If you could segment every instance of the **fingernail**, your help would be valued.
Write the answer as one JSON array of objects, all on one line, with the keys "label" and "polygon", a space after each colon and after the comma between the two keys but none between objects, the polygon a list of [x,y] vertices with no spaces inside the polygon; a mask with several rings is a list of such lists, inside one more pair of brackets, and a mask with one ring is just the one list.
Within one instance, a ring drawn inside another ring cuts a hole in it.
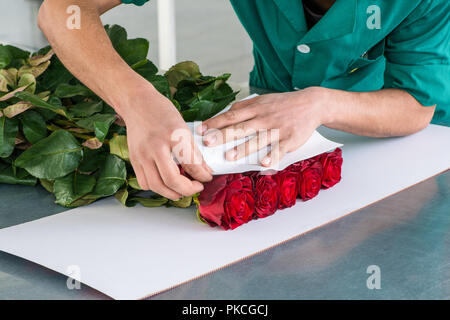
[{"label": "fingernail", "polygon": [[208,135],[210,136],[206,136],[205,139],[205,144],[210,145],[216,142],[217,139],[215,135]]},{"label": "fingernail", "polygon": [[200,125],[197,128],[197,132],[200,134],[204,134],[207,130],[207,126],[204,124]]},{"label": "fingernail", "polygon": [[237,152],[235,150],[231,150],[227,152],[226,158],[229,160],[235,160],[237,157]]},{"label": "fingernail", "polygon": [[271,162],[271,159],[268,157],[267,157],[262,160],[262,164],[265,166],[269,166]]}]

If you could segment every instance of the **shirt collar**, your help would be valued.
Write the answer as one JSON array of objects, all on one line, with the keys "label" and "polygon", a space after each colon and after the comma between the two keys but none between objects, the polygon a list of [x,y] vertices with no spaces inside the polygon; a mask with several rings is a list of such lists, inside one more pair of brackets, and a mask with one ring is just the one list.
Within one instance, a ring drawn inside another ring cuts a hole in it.
[{"label": "shirt collar", "polygon": [[295,1],[289,0],[273,0],[291,24],[297,31],[306,33],[302,41],[310,43],[338,38],[354,32],[356,22],[357,0],[337,0],[335,4],[330,8],[322,18],[312,29],[308,31],[303,6],[300,0]]}]

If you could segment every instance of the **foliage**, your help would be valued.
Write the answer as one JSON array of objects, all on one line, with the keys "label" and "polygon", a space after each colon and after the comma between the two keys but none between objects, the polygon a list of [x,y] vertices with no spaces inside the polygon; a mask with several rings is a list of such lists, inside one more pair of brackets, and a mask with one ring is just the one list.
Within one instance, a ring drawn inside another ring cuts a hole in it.
[{"label": "foliage", "polygon": [[[191,196],[174,202],[155,194],[149,195],[139,187],[129,159],[126,131],[111,107],[75,78],[64,66],[50,47],[46,47],[33,54],[12,46],[0,45],[0,183],[31,185],[41,184],[46,190],[54,194],[58,204],[67,207],[76,207],[89,204],[101,198],[114,195],[123,205],[132,206],[138,203],[150,207],[165,205],[169,206],[188,207],[192,202]],[[216,114],[235,99],[236,94],[226,82],[231,75],[227,74],[216,77],[202,75],[197,64],[191,61],[182,62],[174,66],[163,75],[158,74],[158,68],[148,59],[149,42],[144,39],[128,39],[125,29],[117,25],[106,25],[105,29],[115,49],[134,71],[153,84],[158,91],[172,101],[186,121],[204,120]]]}]

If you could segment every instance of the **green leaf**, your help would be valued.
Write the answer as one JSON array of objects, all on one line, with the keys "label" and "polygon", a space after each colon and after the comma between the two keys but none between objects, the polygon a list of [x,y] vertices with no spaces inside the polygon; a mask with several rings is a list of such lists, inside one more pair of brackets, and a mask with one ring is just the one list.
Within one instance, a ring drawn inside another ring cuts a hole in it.
[{"label": "green leaf", "polygon": [[177,87],[178,83],[182,80],[189,78],[197,78],[201,77],[201,73],[198,66],[195,62],[191,61],[185,61],[177,64],[172,67],[166,72],[165,77],[168,79],[170,86]]},{"label": "green leaf", "polygon": [[71,107],[68,111],[71,116],[76,117],[88,117],[94,114],[102,111],[103,107],[103,102],[101,101],[90,101],[86,102],[82,102]]},{"label": "green leaf", "polygon": [[146,198],[138,197],[134,197],[129,200],[133,201],[137,201],[138,202],[145,207],[160,207],[168,203],[168,199],[162,197],[158,198]]},{"label": "green leaf", "polygon": [[92,116],[78,121],[76,123],[79,127],[94,131],[97,138],[102,142],[103,142],[106,137],[110,127],[117,119],[115,115],[111,114],[96,114]]},{"label": "green leaf", "polygon": [[49,137],[41,140],[25,151],[16,159],[15,164],[18,167],[26,169],[29,173],[38,178],[45,179],[56,179],[64,176],[74,171],[78,166],[82,157],[82,148],[78,142],[69,132],[62,130],[54,131]]},{"label": "green leaf", "polygon": [[34,94],[36,89],[36,79],[34,75],[30,73],[25,73],[21,75],[18,82],[18,86],[20,87],[27,86],[25,90],[26,91],[32,94]]},{"label": "green leaf", "polygon": [[139,185],[136,177],[133,177],[128,179],[128,185],[132,188],[136,190],[142,190],[142,189]]},{"label": "green leaf", "polygon": [[26,138],[30,143],[34,144],[48,136],[47,135],[47,130],[45,121],[43,117],[37,112],[30,110],[23,114],[20,118],[22,124],[23,132]]},{"label": "green leaf", "polygon": [[[8,92],[9,90],[8,88],[9,82],[6,76],[2,74],[0,74],[0,92]],[[4,71],[5,70],[0,70],[0,71]]]},{"label": "green leaf", "polygon": [[216,103],[212,101],[204,100],[200,100],[202,101],[198,101],[193,104],[192,105],[192,109],[197,109],[198,111],[196,120],[203,121],[208,119],[213,115],[217,113],[219,111],[215,111],[218,109]]},{"label": "green leaf", "polygon": [[214,96],[215,86],[215,84],[213,83],[204,88],[198,92],[198,100],[212,100]]},{"label": "green leaf", "polygon": [[32,66],[38,66],[50,60],[54,54],[53,50],[51,49],[45,54],[37,54],[28,59],[28,63]]},{"label": "green leaf", "polygon": [[0,75],[2,75],[6,80],[8,86],[15,89],[16,85],[18,73],[18,70],[14,68],[9,68],[11,69],[0,69]]},{"label": "green leaf", "polygon": [[39,179],[39,181],[43,188],[47,190],[48,192],[53,193],[53,189],[54,181],[52,180],[43,179]]},{"label": "green leaf", "polygon": [[6,101],[14,97],[16,93],[23,91],[28,87],[26,86],[22,86],[24,87],[20,87],[12,91],[7,93],[0,97],[0,101]]},{"label": "green leaf", "polygon": [[156,75],[149,77],[147,80],[152,83],[152,84],[155,88],[157,90],[163,95],[167,97],[170,97],[170,89],[168,80],[163,76],[159,75]]},{"label": "green leaf", "polygon": [[42,65],[34,66],[23,66],[19,69],[18,73],[19,77],[23,75],[28,73],[33,75],[36,79],[37,78],[41,75],[47,70],[51,63],[52,62],[48,61],[47,62],[40,64]]},{"label": "green leaf", "polygon": [[68,71],[62,63],[56,56],[52,56],[51,63],[45,73],[41,75],[40,80],[38,84],[43,90],[49,90],[54,91],[59,84],[63,83],[67,83],[73,79],[74,79],[73,75]]},{"label": "green leaf", "polygon": [[118,25],[114,25],[110,26],[109,25],[105,25],[105,29],[114,47],[117,51],[117,46],[121,43],[127,40],[127,34],[126,30],[122,27]]},{"label": "green leaf", "polygon": [[95,130],[95,122],[100,123],[102,122],[112,124],[117,118],[112,114],[95,114],[95,115],[82,119],[76,122],[76,123],[79,127],[93,131]]},{"label": "green leaf", "polygon": [[192,122],[197,120],[198,119],[199,109],[196,109],[192,108],[184,111],[182,111],[182,115],[183,119],[187,122]]},{"label": "green leaf", "polygon": [[183,87],[178,89],[174,96],[174,100],[175,98],[179,103],[183,105],[187,105],[192,102],[195,98],[196,96],[197,88],[194,84],[194,86],[189,86]]},{"label": "green leaf", "polygon": [[105,26],[105,29],[114,47],[119,54],[130,66],[135,64],[147,58],[149,46],[148,40],[140,38],[135,39],[127,40],[127,33],[125,29],[117,25],[110,26]]},{"label": "green leaf", "polygon": [[105,139],[108,133],[110,127],[112,123],[108,122],[96,122],[98,121],[94,122],[94,131],[97,139],[99,139],[99,141],[104,142]]},{"label": "green leaf", "polygon": [[70,205],[75,201],[79,199],[93,190],[96,182],[95,178],[92,176],[82,174],[75,172],[63,177],[55,180],[53,187],[53,191],[56,198],[56,203],[66,207]]},{"label": "green leaf", "polygon": [[67,207],[74,208],[88,205],[102,197],[90,194],[88,194],[76,200]]},{"label": "green leaf", "polygon": [[152,77],[156,75],[158,71],[157,67],[149,60],[145,59],[131,66],[135,71],[143,77],[148,80]]},{"label": "green leaf", "polygon": [[14,149],[15,145],[15,139],[18,133],[18,119],[10,119],[4,116],[0,117],[0,118],[0,158],[4,158],[9,157],[12,153]]},{"label": "green leaf", "polygon": [[37,179],[34,177],[27,174],[25,175],[16,175],[13,168],[9,165],[8,164],[0,163],[0,183],[11,184],[16,184],[33,186],[36,185]]},{"label": "green leaf", "polygon": [[50,100],[47,102],[43,100],[36,95],[32,94],[28,92],[22,92],[17,92],[14,96],[24,101],[28,102],[32,104],[36,107],[45,109],[61,115],[65,117],[67,117],[66,111],[65,107],[61,106],[58,106],[51,103]]},{"label": "green leaf", "polygon": [[115,194],[126,181],[126,174],[127,174],[125,162],[117,156],[113,155],[108,155],[105,162],[101,168],[96,187],[95,188],[93,194],[99,196],[104,197],[109,196]]},{"label": "green leaf", "polygon": [[94,95],[90,89],[89,89],[85,86],[80,84],[74,85],[72,85],[63,83],[59,85],[58,86],[55,91],[55,96],[59,98],[69,98],[77,96],[92,96]]},{"label": "green leaf", "polygon": [[88,148],[84,148],[83,151],[83,157],[78,168],[79,171],[83,173],[90,173],[95,171],[100,168],[104,161],[105,161],[107,154],[104,150],[100,149],[93,150]]},{"label": "green leaf", "polygon": [[191,196],[187,196],[189,197],[184,197],[177,201],[169,200],[168,204],[179,208],[187,208],[191,206],[193,201],[193,197]]},{"label": "green leaf", "polygon": [[4,109],[2,111],[5,116],[9,118],[12,118],[26,111],[32,107],[32,104],[31,104],[27,102],[21,102],[14,104],[10,105]]},{"label": "green leaf", "polygon": [[126,187],[121,189],[114,195],[116,199],[120,201],[124,206],[127,206],[127,201],[129,194]]},{"label": "green leaf", "polygon": [[9,49],[6,47],[2,45],[0,45],[0,69],[3,69],[7,67],[12,61],[13,57]]},{"label": "green leaf", "polygon": [[127,137],[124,135],[115,135],[109,142],[110,149],[110,153],[118,156],[122,159],[126,161],[130,161],[129,157],[129,153],[127,141]]},{"label": "green leaf", "polygon": [[8,45],[4,46],[7,48],[12,56],[13,60],[23,60],[25,61],[30,56],[30,52],[26,51],[14,46]]},{"label": "green leaf", "polygon": [[120,42],[117,46],[116,49],[120,56],[126,61],[128,65],[132,65],[147,58],[149,47],[149,41],[145,39],[141,38],[132,39]]}]

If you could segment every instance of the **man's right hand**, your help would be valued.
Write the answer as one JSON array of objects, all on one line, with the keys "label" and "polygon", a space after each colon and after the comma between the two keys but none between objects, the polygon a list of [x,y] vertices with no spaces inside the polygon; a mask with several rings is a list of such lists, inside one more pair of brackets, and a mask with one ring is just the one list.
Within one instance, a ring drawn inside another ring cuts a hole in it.
[{"label": "man's right hand", "polygon": [[[197,193],[203,190],[203,185],[199,182],[206,182],[212,179],[211,170],[204,162],[202,157],[193,140],[192,134],[178,111],[168,99],[159,93],[150,85],[143,88],[136,88],[137,92],[129,93],[130,100],[127,107],[122,106],[120,110],[127,110],[121,115],[127,127],[127,136],[131,162],[137,177],[140,187],[145,190],[151,190],[165,197],[174,200]],[[192,181],[188,178],[180,174],[179,168],[173,158],[174,147],[178,151],[182,148],[182,152],[176,152],[175,156],[183,168],[194,180]]]},{"label": "man's right hand", "polygon": [[[204,164],[200,153],[193,143],[193,138],[186,124],[180,114],[169,100],[163,96],[146,80],[131,69],[113,48],[100,19],[100,14],[120,4],[121,0],[45,0],[40,9],[38,23],[59,58],[69,70],[76,77],[116,110],[126,123],[131,162],[136,173],[139,185],[145,190],[151,190],[161,195],[174,200],[197,193],[203,189],[202,183],[212,179],[210,169]],[[68,29],[66,25],[68,7],[74,5],[80,6],[81,22],[80,29]],[[173,159],[172,150],[179,149],[180,143],[173,139],[175,132],[179,139],[180,131],[184,132],[183,157],[177,156],[184,169],[194,180],[184,177]],[[187,157],[191,152],[196,157]]]}]

